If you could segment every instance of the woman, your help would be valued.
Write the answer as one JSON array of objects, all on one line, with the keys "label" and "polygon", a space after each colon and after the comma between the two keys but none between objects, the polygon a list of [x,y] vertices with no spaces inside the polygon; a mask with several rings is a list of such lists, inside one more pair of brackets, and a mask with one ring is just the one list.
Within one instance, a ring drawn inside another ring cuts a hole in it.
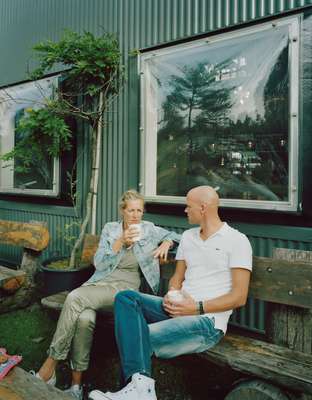
[{"label": "woman", "polygon": [[[115,296],[119,291],[127,289],[139,290],[141,273],[152,290],[156,295],[159,283],[159,258],[167,258],[169,248],[176,242],[180,241],[180,235],[156,226],[152,222],[142,221],[144,210],[144,197],[134,190],[128,190],[122,195],[119,205],[120,214],[122,218],[121,222],[112,222],[105,225],[102,232],[98,249],[94,258],[95,272],[91,278],[80,287],[72,291],[66,298],[49,351],[49,356],[35,375],[50,384],[55,384],[55,369],[58,361],[66,359],[71,351],[72,384],[68,391],[74,398],[82,399],[82,390],[81,386],[82,374],[88,367],[90,353],[95,323],[96,311],[103,309],[112,309]],[[140,224],[140,233],[136,224]]]}]

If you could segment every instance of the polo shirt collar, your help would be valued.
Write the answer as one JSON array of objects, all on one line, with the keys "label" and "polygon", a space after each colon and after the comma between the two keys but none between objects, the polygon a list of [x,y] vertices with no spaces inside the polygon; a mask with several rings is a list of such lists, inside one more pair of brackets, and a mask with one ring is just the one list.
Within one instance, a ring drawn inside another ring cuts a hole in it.
[{"label": "polo shirt collar", "polygon": [[[223,224],[219,229],[218,231],[217,231],[206,239],[205,241],[210,239],[216,236],[225,236],[229,228],[229,225],[225,222],[223,222]],[[204,240],[200,238],[200,227],[198,227],[197,235],[200,240]]]}]

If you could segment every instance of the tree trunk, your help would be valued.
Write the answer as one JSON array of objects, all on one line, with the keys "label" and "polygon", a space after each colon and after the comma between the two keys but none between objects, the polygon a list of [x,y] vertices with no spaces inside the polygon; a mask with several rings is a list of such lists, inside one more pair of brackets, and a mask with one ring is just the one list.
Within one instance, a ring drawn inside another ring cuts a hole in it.
[{"label": "tree trunk", "polygon": [[23,257],[21,267],[20,269],[26,273],[26,278],[22,285],[14,294],[0,293],[0,313],[5,313],[17,309],[26,307],[35,300],[38,294],[37,291],[37,286],[35,280],[35,276],[38,271],[38,267],[40,252],[33,251],[28,249],[24,249]]},{"label": "tree trunk", "polygon": [[[89,223],[91,218],[92,208],[94,196],[98,195],[97,194],[98,180],[99,175],[98,172],[99,164],[98,157],[100,157],[100,153],[98,150],[101,131],[102,118],[99,118],[96,126],[92,126],[92,137],[91,141],[92,145],[91,154],[91,173],[89,189],[86,200],[86,211],[85,216],[81,225],[80,232],[78,238],[75,243],[72,250],[70,258],[69,268],[75,268],[77,265],[77,256],[78,252],[82,245],[87,229]],[[98,115],[100,114],[100,110],[103,110],[103,98],[100,94],[100,100],[97,106]]]}]

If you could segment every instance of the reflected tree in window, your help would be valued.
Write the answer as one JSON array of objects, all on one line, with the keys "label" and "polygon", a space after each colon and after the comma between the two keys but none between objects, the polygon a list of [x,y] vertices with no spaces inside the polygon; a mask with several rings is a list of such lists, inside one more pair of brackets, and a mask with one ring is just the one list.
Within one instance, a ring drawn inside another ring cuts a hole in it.
[{"label": "reflected tree in window", "polygon": [[[185,65],[181,70],[181,76],[170,76],[169,83],[171,91],[162,105],[162,111],[163,118],[159,123],[161,127],[158,131],[158,192],[169,194],[173,190],[172,183],[175,182],[175,188],[177,195],[184,195],[194,184],[194,178],[200,182],[200,172],[203,167],[202,149],[210,140],[209,136],[202,134],[225,120],[231,106],[230,93],[232,89],[216,87],[215,82],[215,70],[209,67],[209,62],[198,64],[195,68]],[[172,164],[172,158],[167,156],[173,151],[176,156],[175,160]],[[217,67],[224,69],[225,63]]]},{"label": "reflected tree in window", "polygon": [[221,42],[209,47],[187,48],[176,53],[169,54],[150,61],[151,76],[150,80],[157,106],[157,149],[157,176],[154,194],[166,196],[184,196],[189,189],[196,185],[220,186],[220,196],[225,199],[280,201],[288,201],[289,185],[289,34],[287,25],[275,29],[262,31]]}]

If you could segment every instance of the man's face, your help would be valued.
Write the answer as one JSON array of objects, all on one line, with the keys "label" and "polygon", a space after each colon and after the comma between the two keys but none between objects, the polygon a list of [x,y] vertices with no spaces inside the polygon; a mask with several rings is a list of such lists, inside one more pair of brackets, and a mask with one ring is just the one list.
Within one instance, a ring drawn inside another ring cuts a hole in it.
[{"label": "man's face", "polygon": [[187,195],[186,200],[186,206],[185,210],[184,210],[187,215],[189,223],[192,224],[200,224],[200,223],[202,219],[202,208],[199,202],[195,200],[192,196]]}]

